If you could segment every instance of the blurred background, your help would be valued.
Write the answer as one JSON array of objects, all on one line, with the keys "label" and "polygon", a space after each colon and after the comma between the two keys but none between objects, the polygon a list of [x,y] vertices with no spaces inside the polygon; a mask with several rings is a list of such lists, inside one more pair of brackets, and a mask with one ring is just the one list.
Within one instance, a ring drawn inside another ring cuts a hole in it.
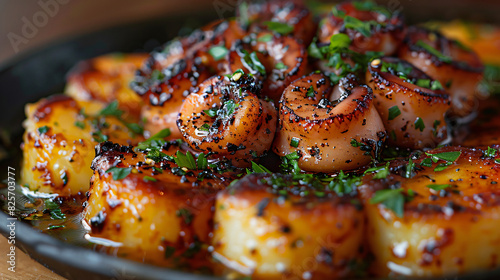
[{"label": "blurred background", "polygon": [[[27,0],[23,1],[13,0],[0,0],[0,63],[4,62],[10,58],[30,51],[55,40],[60,41],[78,35],[126,23],[149,19],[182,14],[205,14],[214,18],[232,16],[235,8],[238,4],[238,0],[139,0]],[[401,10],[410,22],[432,19],[446,19],[463,18],[483,22],[500,22],[500,1],[496,0],[396,0],[380,0],[376,2],[386,5],[393,10]],[[191,18],[187,15],[188,20],[196,21],[196,17]],[[334,1],[320,1],[324,2],[336,2]]]}]

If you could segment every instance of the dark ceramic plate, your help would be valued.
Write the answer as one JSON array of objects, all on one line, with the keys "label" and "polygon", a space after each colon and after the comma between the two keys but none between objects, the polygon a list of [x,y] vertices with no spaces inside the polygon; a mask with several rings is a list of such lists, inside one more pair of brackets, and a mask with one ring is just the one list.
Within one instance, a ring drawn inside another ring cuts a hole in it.
[{"label": "dark ceramic plate", "polygon": [[[55,93],[62,92],[65,82],[65,76],[69,69],[79,61],[110,52],[140,52],[149,51],[177,35],[181,29],[186,27],[186,20],[194,16],[184,17],[179,16],[153,20],[119,27],[77,37],[62,42],[58,42],[37,51],[15,58],[0,66],[0,156],[0,170],[6,173],[0,173],[0,179],[6,179],[8,166],[14,167],[19,175],[20,147],[22,128],[21,124],[24,118],[24,105]],[[81,232],[66,233],[61,235],[44,233],[27,222],[16,221],[16,244],[18,248],[27,253],[33,258],[62,276],[73,279],[215,279],[213,277],[161,268],[110,256],[91,250],[89,244],[81,244]],[[500,279],[500,270],[460,277],[462,279]],[[5,236],[9,236],[8,220],[9,216],[0,210],[0,231]],[[27,198],[18,193],[16,199],[16,210],[18,214],[22,211]],[[6,196],[4,187],[0,192],[0,207],[4,206]],[[422,14],[413,13],[411,17],[425,19],[430,15],[424,13],[422,8]],[[210,19],[205,16],[197,16],[199,26]],[[80,234],[80,243],[74,240],[77,234]],[[72,218],[78,219],[78,214]]]}]

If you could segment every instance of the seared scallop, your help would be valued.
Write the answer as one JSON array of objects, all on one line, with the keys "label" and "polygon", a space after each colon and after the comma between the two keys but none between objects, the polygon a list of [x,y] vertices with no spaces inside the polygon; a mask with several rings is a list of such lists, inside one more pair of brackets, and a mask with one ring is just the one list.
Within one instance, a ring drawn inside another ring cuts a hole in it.
[{"label": "seared scallop", "polygon": [[500,165],[497,158],[499,154],[497,149],[484,150],[455,147],[447,147],[430,151],[418,157],[414,156],[411,162],[396,161],[389,166],[390,174],[384,179],[379,173],[365,177],[359,189],[368,219],[367,237],[371,252],[375,256],[371,271],[380,276],[445,276],[490,269],[499,267],[498,256],[500,249],[500,210],[499,197]]},{"label": "seared scallop", "polygon": [[[98,102],[79,102],[70,97],[61,95],[51,97],[26,106],[26,114],[27,118],[24,124],[26,130],[23,139],[23,157],[21,179],[31,190],[47,193],[56,193],[62,196],[75,195],[85,193],[89,188],[89,181],[92,174],[90,166],[94,156],[94,146],[100,142],[109,140],[124,144],[133,144],[143,140],[142,135],[138,134],[137,127],[126,122],[115,116],[108,116],[106,111],[101,110],[102,104]],[[115,107],[105,107],[113,110],[115,114],[120,111]],[[128,128],[134,128],[135,132],[131,130]]]},{"label": "seared scallop", "polygon": [[340,278],[350,275],[353,264],[357,263],[363,254],[364,217],[360,207],[352,196],[348,195],[341,197],[320,187],[293,180],[291,176],[284,176],[277,174],[252,174],[245,177],[218,195],[215,209],[214,258],[238,272],[256,279],[303,278],[307,279],[332,278]]},{"label": "seared scallop", "polygon": [[150,141],[151,146],[142,150],[134,149],[130,146],[122,146],[108,142],[103,143],[96,148],[97,155],[92,164],[94,172],[92,183],[84,213],[84,219],[89,229],[89,235],[93,238],[103,238],[120,245],[120,252],[132,259],[170,267],[183,264],[196,267],[209,265],[207,249],[212,230],[213,209],[217,192],[229,184],[231,180],[209,170],[206,159],[200,156],[195,160],[192,154],[180,147],[177,141],[162,143],[159,147]]}]

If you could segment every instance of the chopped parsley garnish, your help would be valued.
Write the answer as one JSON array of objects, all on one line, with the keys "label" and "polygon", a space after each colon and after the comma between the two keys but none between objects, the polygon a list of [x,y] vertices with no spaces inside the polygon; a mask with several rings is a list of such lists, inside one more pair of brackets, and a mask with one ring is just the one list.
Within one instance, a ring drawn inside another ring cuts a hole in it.
[{"label": "chopped parsley garnish", "polygon": [[61,211],[59,204],[51,200],[47,199],[44,202],[45,210],[46,208],[49,212],[52,219],[57,220],[64,219],[66,218],[65,214]]},{"label": "chopped parsley garnish", "polygon": [[492,148],[488,146],[486,151],[484,151],[484,156],[493,158],[494,157],[496,156],[497,150],[498,149]]},{"label": "chopped parsley garnish", "polygon": [[274,32],[278,33],[282,35],[286,35],[294,31],[294,26],[286,23],[277,22],[273,21],[268,21],[263,23],[268,27],[268,29]]},{"label": "chopped parsley garnish", "polygon": [[450,57],[445,55],[436,49],[421,40],[419,40],[415,45],[420,47],[422,48],[431,54],[435,56],[440,60],[444,62],[448,63],[452,62],[453,59]]},{"label": "chopped parsley garnish", "polygon": [[142,134],[144,130],[139,124],[133,123],[129,123],[125,121],[122,119],[122,115],[124,112],[118,108],[119,104],[118,105],[118,101],[115,100],[109,104],[103,109],[99,112],[98,116],[112,116],[116,118],[132,132],[135,134]]},{"label": "chopped parsley garnish", "polygon": [[229,52],[227,48],[223,46],[214,46],[210,48],[209,53],[214,59],[216,61],[218,61],[224,58],[228,53]]},{"label": "chopped parsley garnish", "polygon": [[60,228],[64,228],[66,226],[64,225],[52,225],[48,227],[48,230],[51,230]]},{"label": "chopped parsley garnish", "polygon": [[435,80],[436,81],[433,81],[431,86],[431,90],[442,90],[444,89],[442,85],[439,81]]},{"label": "chopped parsley garnish", "polygon": [[431,80],[427,79],[419,79],[416,81],[416,85],[420,87],[429,88],[430,88]]},{"label": "chopped parsley garnish", "polygon": [[298,174],[302,171],[301,170],[298,165],[297,161],[300,157],[296,151],[295,152],[288,154],[281,158],[282,163],[281,161],[280,168],[281,172],[285,173],[285,174],[289,173]]},{"label": "chopped parsley garnish", "polygon": [[401,112],[398,106],[396,105],[391,107],[390,107],[388,111],[388,120],[392,120],[401,115]]},{"label": "chopped parsley garnish", "polygon": [[342,171],[340,171],[340,173],[335,177],[333,179],[328,185],[328,189],[335,191],[339,196],[343,196],[343,195],[352,193],[360,183],[360,177],[347,175]]},{"label": "chopped parsley garnish", "polygon": [[373,20],[367,21],[363,21],[353,17],[349,16],[345,16],[344,19],[344,24],[345,28],[352,29],[357,31],[361,34],[366,37],[370,37],[372,35],[371,32],[372,26],[379,26],[384,24],[377,22]]},{"label": "chopped parsley garnish", "polygon": [[461,152],[459,151],[455,151],[453,152],[446,152],[433,154],[429,153],[426,152],[426,155],[431,157],[432,161],[435,163],[439,160],[441,160],[449,162],[453,162],[457,160],[461,154]]},{"label": "chopped parsley garnish", "polygon": [[271,34],[266,34],[262,36],[257,39],[258,42],[269,42],[273,39],[273,35]]},{"label": "chopped parsley garnish", "polygon": [[191,152],[187,151],[186,154],[182,153],[181,151],[177,151],[176,153],[176,157],[174,159],[175,163],[181,168],[184,167],[191,170],[195,170],[197,169],[197,165],[195,160]]},{"label": "chopped parsley garnish", "polygon": [[288,68],[283,62],[279,62],[275,65],[275,69],[282,70],[288,69]]},{"label": "chopped parsley garnish", "polygon": [[313,86],[310,86],[307,91],[306,96],[309,97],[313,97],[315,96],[315,92]]},{"label": "chopped parsley garnish", "polygon": [[290,144],[293,147],[297,148],[299,144],[300,140],[300,138],[292,137]]},{"label": "chopped parsley garnish", "polygon": [[224,102],[221,109],[217,111],[218,116],[222,118],[222,119],[226,119],[233,115],[236,109],[239,105],[240,104],[236,103],[232,100],[228,100]]},{"label": "chopped parsley garnish", "polygon": [[404,177],[407,178],[412,178],[413,171],[415,168],[415,164],[410,155],[408,165],[406,165],[405,170]]},{"label": "chopped parsley garnish", "polygon": [[253,170],[249,170],[247,167],[247,174],[256,173],[267,173],[272,174],[272,172],[263,166],[252,161],[252,165],[251,169]]},{"label": "chopped parsley garnish", "polygon": [[425,186],[435,191],[440,191],[450,187],[452,187],[452,185],[450,184],[432,184]]},{"label": "chopped parsley garnish", "polygon": [[217,113],[218,109],[216,108],[211,108],[207,110],[204,110],[205,114],[208,115],[208,116],[213,118],[213,117],[217,116]]},{"label": "chopped parsley garnish", "polygon": [[451,162],[446,162],[448,163],[441,163],[436,166],[436,168],[434,168],[434,171],[438,172],[441,171],[445,170],[448,166],[452,164]]},{"label": "chopped parsley garnish", "polygon": [[106,135],[104,135],[101,131],[97,131],[92,133],[93,140],[100,143],[103,142],[107,141],[110,138]]},{"label": "chopped parsley garnish", "polygon": [[85,122],[81,121],[75,121],[74,125],[77,127],[81,128],[79,129],[84,129],[85,127]]},{"label": "chopped parsley garnish", "polygon": [[391,17],[391,12],[385,7],[377,5],[376,3],[372,1],[367,0],[365,1],[353,1],[352,3],[355,8],[360,11],[372,11],[377,12],[384,15],[387,19]]},{"label": "chopped parsley garnish", "polygon": [[106,173],[111,173],[112,175],[113,180],[121,180],[128,176],[131,172],[132,171],[132,167],[124,168],[116,167],[112,167],[107,170],[106,169]]},{"label": "chopped parsley garnish", "polygon": [[39,127],[38,130],[38,131],[40,135],[43,134],[47,133],[48,132],[50,128],[47,126],[41,126],[43,127]]},{"label": "chopped parsley garnish", "polygon": [[118,118],[121,118],[123,111],[118,108],[118,101],[115,100],[109,104],[103,109],[99,112],[99,115],[102,116],[114,116]]},{"label": "chopped parsley garnish", "polygon": [[421,132],[425,129],[425,125],[423,121],[420,117],[417,117],[416,121],[414,122],[415,128],[416,130],[420,130]]},{"label": "chopped parsley garnish", "polygon": [[170,136],[171,132],[169,128],[167,128],[160,131],[146,140],[142,142],[141,142],[137,145],[137,149],[143,150],[152,149],[157,149],[162,147],[165,143],[164,137],[165,138],[169,136]]},{"label": "chopped parsley garnish", "polygon": [[346,15],[345,11],[339,10],[336,6],[332,8],[332,14],[336,17],[343,19]]},{"label": "chopped parsley garnish", "polygon": [[210,129],[210,125],[209,125],[206,123],[205,123],[200,127],[199,126],[198,130],[205,131],[209,131]]},{"label": "chopped parsley garnish", "polygon": [[208,161],[204,153],[200,153],[198,156],[197,161],[196,159],[197,166],[199,170],[204,170],[208,168]]},{"label": "chopped parsley garnish", "polygon": [[404,190],[400,188],[398,189],[385,189],[376,191],[370,200],[370,204],[374,204],[381,203],[387,208],[393,211],[396,215],[398,217],[402,218],[404,214],[404,208],[405,198],[402,192]]},{"label": "chopped parsley garnish", "polygon": [[347,34],[341,33],[337,33],[339,34],[335,34],[330,37],[330,47],[329,45],[330,50],[334,50],[348,48],[351,42],[351,40]]},{"label": "chopped parsley garnish", "polygon": [[[260,73],[262,75],[266,75],[266,70],[264,66],[260,61],[258,57],[256,52],[249,53],[245,50],[242,50],[242,51],[244,55],[241,59],[243,63],[247,65],[248,67],[256,72]],[[233,74],[234,78],[235,74]]]},{"label": "chopped parsley garnish", "polygon": [[157,179],[153,177],[149,176],[144,176],[143,179],[144,181],[149,182],[157,182]]},{"label": "chopped parsley garnish", "polygon": [[389,161],[385,166],[381,166],[369,168],[363,173],[366,174],[370,172],[375,173],[375,174],[373,177],[373,179],[382,179],[386,178],[389,174]]},{"label": "chopped parsley garnish", "polygon": [[185,224],[189,225],[192,221],[194,217],[194,216],[189,210],[185,208],[182,208],[176,211],[176,216],[178,217],[182,217],[185,223]]}]

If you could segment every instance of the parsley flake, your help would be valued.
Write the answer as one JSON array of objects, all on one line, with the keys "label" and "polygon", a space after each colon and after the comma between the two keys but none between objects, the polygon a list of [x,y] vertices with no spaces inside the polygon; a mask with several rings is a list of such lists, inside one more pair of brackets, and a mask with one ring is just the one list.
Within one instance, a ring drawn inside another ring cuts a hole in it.
[{"label": "parsley flake", "polygon": [[131,172],[132,171],[132,167],[125,168],[113,167],[112,167],[107,170],[106,169],[106,173],[111,173],[112,175],[113,180],[121,180],[128,176]]},{"label": "parsley flake", "polygon": [[388,120],[392,120],[401,115],[401,112],[398,106],[396,105],[391,107],[390,107],[388,111]]}]

